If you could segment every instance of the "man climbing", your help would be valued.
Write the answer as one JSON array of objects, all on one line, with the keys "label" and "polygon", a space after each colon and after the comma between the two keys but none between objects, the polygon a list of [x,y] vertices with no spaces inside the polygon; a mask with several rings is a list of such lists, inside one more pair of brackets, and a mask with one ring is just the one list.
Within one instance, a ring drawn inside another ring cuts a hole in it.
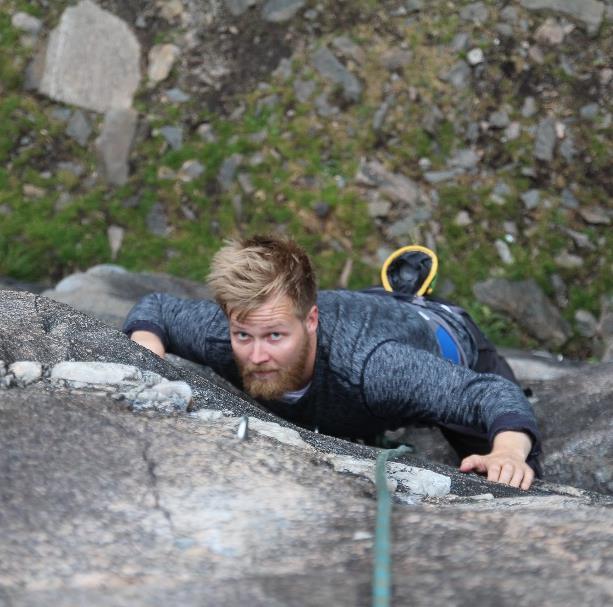
[{"label": "man climbing", "polygon": [[159,293],[145,296],[130,312],[123,329],[133,340],[163,357],[167,351],[208,366],[256,399],[274,413],[305,428],[340,437],[363,438],[413,423],[437,424],[462,459],[460,470],[487,474],[488,479],[528,490],[538,469],[539,434],[532,410],[510,369],[463,310],[423,296],[436,272],[434,255],[429,260],[403,248],[384,265],[384,288],[358,292],[343,290],[317,292],[315,275],[309,257],[295,242],[271,236],[260,236],[227,244],[215,255],[208,279],[215,301],[182,299]]}]

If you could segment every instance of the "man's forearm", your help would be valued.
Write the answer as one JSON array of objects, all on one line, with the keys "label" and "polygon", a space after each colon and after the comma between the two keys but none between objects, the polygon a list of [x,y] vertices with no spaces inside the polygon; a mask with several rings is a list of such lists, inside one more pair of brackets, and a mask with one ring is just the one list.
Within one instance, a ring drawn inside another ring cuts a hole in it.
[{"label": "man's forearm", "polygon": [[159,337],[152,332],[141,330],[132,331],[131,339],[140,345],[150,350],[162,358],[165,356],[165,349],[163,344]]},{"label": "man's forearm", "polygon": [[520,431],[502,431],[495,436],[492,447],[492,453],[499,452],[513,453],[520,457],[525,461],[531,451],[532,445],[532,440],[528,434]]}]

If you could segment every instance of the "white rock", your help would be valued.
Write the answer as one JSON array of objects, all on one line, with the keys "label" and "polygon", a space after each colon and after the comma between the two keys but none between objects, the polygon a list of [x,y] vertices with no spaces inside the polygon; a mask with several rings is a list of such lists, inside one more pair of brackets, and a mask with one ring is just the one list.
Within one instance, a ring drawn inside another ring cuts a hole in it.
[{"label": "white rock", "polygon": [[11,21],[13,27],[29,34],[34,35],[38,34],[42,26],[41,20],[33,16],[23,12],[17,12],[12,16]]},{"label": "white rock", "polygon": [[480,64],[484,61],[484,55],[482,49],[478,48],[473,48],[468,52],[467,57],[468,63],[473,66]]},{"label": "white rock", "polygon": [[456,216],[454,220],[454,224],[460,227],[464,227],[470,225],[472,222],[470,215],[466,210],[461,210]]},{"label": "white rock", "polygon": [[[67,361],[56,364],[53,368],[50,376],[52,380],[61,380],[83,384],[106,385],[118,385],[128,382],[138,382],[142,380],[142,372],[136,367],[124,364],[103,362],[80,362]],[[157,376],[160,382],[163,378],[161,376]]]},{"label": "white rock", "polygon": [[27,385],[41,378],[42,372],[42,367],[41,363],[34,361],[17,361],[9,365],[9,372],[13,374],[17,382],[22,385]]},{"label": "white rock", "polygon": [[511,265],[515,262],[509,247],[506,242],[498,238],[495,242],[495,246],[497,250],[498,254],[502,261],[506,265]]},{"label": "white rock", "polygon": [[191,414],[191,416],[206,422],[222,419],[224,415],[222,411],[213,409],[203,408],[196,411]]},{"label": "white rock", "polygon": [[109,243],[111,250],[111,256],[112,260],[115,260],[120,249],[122,245],[125,232],[123,228],[119,226],[112,225],[107,228],[107,235]]},{"label": "white rock", "polygon": [[149,63],[148,72],[148,78],[153,83],[161,82],[167,78],[175,62],[179,55],[179,48],[172,44],[160,44],[152,47],[148,56]]},{"label": "white rock", "polygon": [[50,34],[45,56],[44,69],[38,90],[53,99],[103,113],[112,108],[129,108],[140,79],[140,46],[136,38],[125,22],[88,0],[83,0],[76,6],[67,8],[62,15],[59,25]]},{"label": "white rock", "polygon": [[402,488],[413,494],[432,497],[441,497],[449,494],[451,486],[451,481],[450,477],[425,469],[407,465],[396,462],[389,462],[388,465],[389,474],[398,484]]},{"label": "white rock", "polygon": [[249,417],[249,429],[266,436],[275,439],[284,444],[298,447],[312,451],[312,447],[302,439],[297,431],[293,429],[284,427],[279,424],[272,422],[266,422],[253,417]]},{"label": "white rock", "polygon": [[192,391],[190,386],[184,381],[167,381],[165,380],[139,392],[137,396],[137,400],[150,401],[178,400],[184,402],[186,406],[192,399]]},{"label": "white rock", "polygon": [[190,182],[199,177],[204,172],[205,168],[201,163],[196,160],[186,160],[181,167],[177,175],[178,179],[184,182]]}]

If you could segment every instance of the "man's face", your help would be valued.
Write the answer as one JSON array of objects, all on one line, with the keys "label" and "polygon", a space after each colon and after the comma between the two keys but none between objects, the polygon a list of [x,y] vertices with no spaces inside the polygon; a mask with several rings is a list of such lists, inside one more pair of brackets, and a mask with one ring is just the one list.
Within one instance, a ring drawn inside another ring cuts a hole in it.
[{"label": "man's face", "polygon": [[246,317],[239,321],[235,314],[231,314],[229,320],[231,340],[234,357],[241,373],[244,388],[252,397],[267,400],[279,399],[284,393],[302,388],[310,381],[313,372],[316,344],[316,333],[318,317],[317,307],[313,306],[306,318],[302,320],[296,315],[293,304],[287,296],[271,298],[260,307],[248,313]]}]

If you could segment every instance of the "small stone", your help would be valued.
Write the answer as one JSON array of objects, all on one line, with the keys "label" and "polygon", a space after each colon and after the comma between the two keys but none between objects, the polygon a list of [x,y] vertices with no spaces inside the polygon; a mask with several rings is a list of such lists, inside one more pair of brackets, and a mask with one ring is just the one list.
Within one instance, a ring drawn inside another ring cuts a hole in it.
[{"label": "small stone", "polygon": [[225,0],[225,4],[228,9],[232,15],[236,17],[240,16],[248,10],[256,5],[257,0]]},{"label": "small stone", "polygon": [[42,366],[40,362],[32,361],[17,361],[8,366],[8,371],[14,375],[15,383],[19,386],[26,386],[40,379],[42,375]]},{"label": "small stone", "polygon": [[24,184],[22,190],[24,195],[29,198],[41,198],[46,195],[46,191],[40,187],[29,184]]},{"label": "small stone", "polygon": [[164,138],[167,143],[172,149],[177,150],[181,149],[183,144],[183,128],[179,126],[164,126],[159,129],[159,134]]},{"label": "small stone", "polygon": [[463,20],[476,22],[478,23],[482,23],[486,22],[489,16],[489,12],[488,9],[483,2],[474,2],[463,7],[460,11],[460,16]]},{"label": "small stone", "polygon": [[182,165],[177,175],[178,179],[184,182],[190,182],[196,179],[201,176],[204,172],[205,168],[201,163],[196,160],[186,160]]},{"label": "small stone", "polygon": [[166,213],[163,205],[159,201],[152,206],[145,219],[146,226],[150,233],[156,236],[165,237],[169,232],[169,228]]},{"label": "small stone", "polygon": [[380,217],[387,217],[391,209],[391,202],[384,200],[375,200],[368,203],[368,212],[369,216],[373,218]]},{"label": "small stone", "polygon": [[534,97],[528,96],[524,101],[521,112],[524,118],[530,118],[536,113],[537,109],[536,102]]},{"label": "small stone", "polygon": [[114,262],[122,245],[125,231],[122,227],[114,225],[110,225],[107,230],[107,236],[109,244],[111,251],[111,258]]},{"label": "small stone", "polygon": [[432,184],[436,184],[451,180],[458,176],[459,172],[456,170],[449,170],[447,171],[429,171],[424,173],[424,177],[428,182]]},{"label": "small stone", "polygon": [[272,73],[273,77],[279,78],[284,81],[288,80],[292,75],[292,64],[291,60],[287,58],[283,58],[280,62],[276,69]]},{"label": "small stone", "polygon": [[565,28],[560,25],[554,18],[547,18],[543,24],[535,31],[535,40],[538,42],[550,45],[558,45],[563,42],[566,33]]},{"label": "small stone", "polygon": [[297,100],[302,103],[306,103],[311,97],[315,91],[316,85],[314,81],[310,80],[305,81],[297,78],[294,82],[294,90]]},{"label": "small stone", "polygon": [[347,59],[353,59],[356,63],[361,64],[365,61],[365,56],[364,52],[360,46],[345,36],[339,36],[334,38],[332,42],[333,46],[344,55]]},{"label": "small stone", "polygon": [[256,108],[258,114],[265,109],[269,109],[269,110],[273,109],[278,105],[280,100],[279,95],[273,94],[274,95],[269,95],[265,97],[261,98],[257,101]]},{"label": "small stone", "polygon": [[42,27],[42,21],[39,19],[33,16],[23,12],[17,12],[12,16],[11,21],[12,26],[19,30],[35,36],[37,35]]},{"label": "small stone", "polygon": [[470,170],[475,168],[479,163],[481,159],[479,154],[470,148],[466,148],[457,151],[449,160],[447,164],[452,167],[456,167],[465,170]]},{"label": "small stone", "polygon": [[461,227],[465,227],[472,224],[472,220],[469,213],[465,210],[461,210],[456,216],[453,221],[454,225]]},{"label": "small stone", "polygon": [[597,225],[610,225],[612,221],[610,216],[604,209],[597,207],[593,207],[589,208],[580,208],[579,213],[584,220],[585,221],[590,224]]},{"label": "small stone", "polygon": [[378,108],[373,117],[372,125],[374,132],[379,132],[381,129],[385,121],[385,119],[395,100],[394,96],[391,96]]},{"label": "small stone", "polygon": [[585,120],[593,121],[597,118],[599,111],[599,105],[596,103],[591,103],[581,107],[579,112],[581,117]]},{"label": "small stone", "polygon": [[484,54],[481,48],[472,48],[467,54],[467,58],[468,62],[471,66],[475,66],[481,63],[483,63],[484,59]]},{"label": "small stone", "polygon": [[413,62],[413,53],[407,50],[397,49],[388,52],[383,55],[381,59],[381,63],[387,70],[392,71],[398,70],[408,66]]},{"label": "small stone", "polygon": [[276,23],[280,23],[288,21],[293,18],[296,13],[305,5],[305,0],[267,0],[262,9],[262,18],[266,21]]},{"label": "small stone", "polygon": [[326,95],[327,94],[323,93],[315,98],[314,102],[317,114],[322,117],[325,118],[333,116],[340,112],[339,108],[330,104]]},{"label": "small stone", "polygon": [[72,115],[67,125],[66,134],[78,142],[82,146],[86,146],[92,131],[92,128],[85,114],[80,110],[76,110]]},{"label": "small stone", "polygon": [[510,125],[510,120],[507,112],[503,110],[499,110],[491,113],[488,120],[491,126],[498,129],[503,129]]},{"label": "small stone", "polygon": [[582,258],[576,255],[571,254],[566,251],[564,251],[557,255],[554,259],[555,264],[560,267],[566,269],[576,269],[582,267],[584,263]]},{"label": "small stone", "polygon": [[440,75],[439,78],[444,81],[448,82],[458,89],[462,89],[467,87],[471,76],[471,70],[467,63],[463,61],[456,62],[450,70]]},{"label": "small stone", "polygon": [[466,50],[469,44],[470,38],[468,34],[464,32],[459,32],[461,33],[456,34],[453,39],[451,43],[451,50],[457,53],[461,52]]},{"label": "small stone", "polygon": [[212,421],[216,421],[224,417],[223,412],[218,410],[212,409],[204,408],[196,411],[191,414],[191,417],[199,419],[199,420],[208,422]]},{"label": "small stone", "polygon": [[200,136],[200,138],[208,143],[217,143],[217,137],[214,132],[212,125],[208,123],[203,123],[198,126],[196,133]]},{"label": "small stone", "polygon": [[512,141],[518,138],[521,134],[521,126],[519,122],[513,120],[508,126],[505,130],[505,134],[504,135],[507,141]]},{"label": "small stone", "polygon": [[517,22],[518,18],[518,14],[516,6],[511,5],[507,5],[500,13],[500,17],[506,21],[513,24]]},{"label": "small stone", "polygon": [[514,35],[514,31],[512,26],[506,23],[499,23],[494,27],[497,33],[504,38],[512,38]]},{"label": "small stone", "polygon": [[579,207],[579,203],[572,191],[566,188],[562,191],[561,198],[562,203],[566,208],[574,210]]},{"label": "small stone", "polygon": [[503,240],[497,239],[495,242],[495,247],[502,261],[506,265],[511,265],[514,263],[514,259],[507,243]]},{"label": "small stone", "polygon": [[68,108],[60,107],[56,107],[51,110],[50,114],[53,119],[63,122],[67,122],[70,118],[72,114],[72,110]]},{"label": "small stone", "polygon": [[601,85],[605,86],[609,84],[613,79],[613,69],[609,68],[605,68],[600,71],[599,76],[599,80]]},{"label": "small stone", "polygon": [[529,48],[528,54],[530,59],[539,65],[543,65],[545,61],[545,57],[543,52],[538,45],[534,45]]},{"label": "small stone", "polygon": [[342,86],[344,98],[349,102],[358,102],[362,95],[362,86],[359,81],[334,55],[328,48],[324,46],[315,51],[312,56],[312,64],[322,77],[334,84]]},{"label": "small stone", "polygon": [[104,177],[109,184],[122,185],[127,182],[129,171],[129,158],[136,130],[138,116],[136,110],[129,108],[119,108],[110,110],[106,113],[100,135],[96,140],[95,145],[98,158],[99,174]]},{"label": "small stone", "polygon": [[232,187],[237,171],[243,160],[243,156],[239,154],[234,154],[224,160],[220,168],[217,179],[223,191],[227,191]]},{"label": "small stone", "polygon": [[163,2],[159,2],[160,8],[160,15],[167,21],[171,22],[183,16],[184,12],[183,5],[181,0],[164,0]]},{"label": "small stone", "polygon": [[163,96],[163,100],[170,103],[184,103],[188,101],[192,97],[180,89],[175,87],[164,92]]},{"label": "small stone", "polygon": [[160,44],[152,47],[148,56],[149,61],[148,74],[149,80],[153,83],[161,82],[167,78],[175,62],[179,55],[179,48],[172,44]]},{"label": "small stone", "polygon": [[539,206],[540,200],[540,191],[536,189],[531,189],[524,193],[520,197],[525,206],[527,210],[532,210]]},{"label": "small stone", "polygon": [[556,140],[555,121],[549,117],[539,122],[536,133],[534,148],[534,156],[539,160],[546,162],[551,162],[553,159],[554,151]]},{"label": "small stone", "polygon": [[247,196],[251,196],[255,191],[256,189],[252,182],[251,177],[248,173],[242,172],[238,174],[237,179],[239,185],[243,191]]},{"label": "small stone", "polygon": [[157,178],[161,180],[173,180],[177,178],[176,172],[169,167],[165,166],[160,166],[157,171]]},{"label": "small stone", "polygon": [[68,161],[64,161],[62,162],[58,162],[56,169],[57,173],[62,172],[68,173],[78,178],[82,175],[84,171],[84,167],[79,163]]}]

